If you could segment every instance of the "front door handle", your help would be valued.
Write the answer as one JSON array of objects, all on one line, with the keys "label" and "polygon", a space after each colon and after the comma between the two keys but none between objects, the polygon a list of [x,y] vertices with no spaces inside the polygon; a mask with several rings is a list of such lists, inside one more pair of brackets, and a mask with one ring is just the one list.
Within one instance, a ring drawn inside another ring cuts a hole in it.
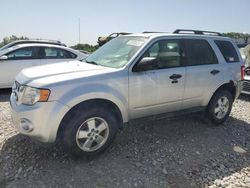
[{"label": "front door handle", "polygon": [[174,74],[169,77],[169,78],[173,80],[176,80],[181,78],[183,76],[179,74]]},{"label": "front door handle", "polygon": [[215,69],[211,71],[210,74],[215,75],[219,73],[220,71]]}]

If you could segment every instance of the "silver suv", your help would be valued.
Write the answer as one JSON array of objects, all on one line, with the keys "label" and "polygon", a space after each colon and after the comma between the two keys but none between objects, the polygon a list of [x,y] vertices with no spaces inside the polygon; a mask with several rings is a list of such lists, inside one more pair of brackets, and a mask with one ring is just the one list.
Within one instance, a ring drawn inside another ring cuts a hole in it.
[{"label": "silver suv", "polygon": [[213,123],[218,124],[223,123],[228,117],[231,110],[233,101],[238,97],[242,87],[242,81],[244,74],[244,65],[236,45],[228,38],[223,37],[216,33],[197,31],[177,30],[174,34],[158,33],[152,33],[134,34],[118,37],[107,43],[92,54],[84,61],[68,62],[42,66],[23,70],[17,77],[11,96],[11,104],[14,123],[20,132],[43,142],[54,142],[57,138],[63,140],[65,148],[77,155],[91,155],[99,153],[109,146],[119,129],[123,127],[123,123],[127,122],[132,119],[170,112],[188,110],[205,110],[206,114]]}]

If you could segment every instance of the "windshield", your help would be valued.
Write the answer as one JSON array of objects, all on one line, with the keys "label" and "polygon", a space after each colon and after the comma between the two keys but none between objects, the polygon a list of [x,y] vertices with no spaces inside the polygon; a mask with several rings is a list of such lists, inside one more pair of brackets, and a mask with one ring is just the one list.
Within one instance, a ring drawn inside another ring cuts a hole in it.
[{"label": "windshield", "polygon": [[145,42],[148,39],[144,37],[125,36],[127,37],[120,37],[113,39],[109,42],[107,43],[92,54],[85,60],[88,63],[90,63],[103,66],[116,68],[120,68],[127,64],[129,61]]},{"label": "windshield", "polygon": [[0,51],[4,50],[12,46],[13,43],[10,43],[0,48]]}]

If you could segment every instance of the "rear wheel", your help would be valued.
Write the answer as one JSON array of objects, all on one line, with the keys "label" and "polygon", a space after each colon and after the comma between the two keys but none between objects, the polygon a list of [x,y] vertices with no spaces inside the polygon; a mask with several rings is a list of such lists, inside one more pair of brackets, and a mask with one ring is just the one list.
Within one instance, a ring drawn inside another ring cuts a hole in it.
[{"label": "rear wheel", "polygon": [[118,131],[118,123],[117,119],[110,109],[106,109],[105,107],[95,105],[91,105],[84,108],[73,111],[68,119],[68,121],[64,122],[63,137],[64,145],[67,150],[71,153],[76,156],[82,156],[95,155],[105,150],[111,143],[115,137],[115,136]]},{"label": "rear wheel", "polygon": [[208,115],[211,121],[216,124],[220,124],[224,122],[228,117],[231,111],[233,102],[232,94],[228,91],[224,90],[220,90],[215,93],[210,102],[207,109]]}]

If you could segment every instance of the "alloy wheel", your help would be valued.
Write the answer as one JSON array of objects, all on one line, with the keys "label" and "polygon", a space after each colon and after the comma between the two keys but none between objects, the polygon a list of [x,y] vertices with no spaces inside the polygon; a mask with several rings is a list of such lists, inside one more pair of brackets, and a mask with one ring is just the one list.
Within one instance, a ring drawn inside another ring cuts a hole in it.
[{"label": "alloy wheel", "polygon": [[84,151],[88,152],[92,152],[97,150],[103,146],[106,142],[108,138],[109,134],[109,128],[108,123],[102,118],[98,117],[94,117],[89,119],[88,119],[83,123],[80,126],[76,134],[76,142],[79,148]]}]

